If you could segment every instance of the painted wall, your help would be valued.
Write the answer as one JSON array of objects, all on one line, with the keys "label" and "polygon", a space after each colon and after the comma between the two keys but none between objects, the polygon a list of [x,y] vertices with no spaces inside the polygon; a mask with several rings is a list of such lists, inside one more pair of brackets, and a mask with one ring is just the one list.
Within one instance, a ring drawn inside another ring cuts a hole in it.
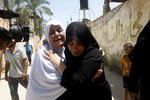
[{"label": "painted wall", "polygon": [[135,44],[137,38],[139,34],[143,28],[150,18],[150,8],[149,10],[150,4],[150,0],[129,0],[115,8],[106,14],[102,16],[88,24],[94,36],[97,40],[99,44],[103,49],[106,53],[106,59],[109,65],[111,66],[115,66],[119,67],[120,66],[119,61],[119,59],[121,55],[123,52],[123,45],[128,42]]}]

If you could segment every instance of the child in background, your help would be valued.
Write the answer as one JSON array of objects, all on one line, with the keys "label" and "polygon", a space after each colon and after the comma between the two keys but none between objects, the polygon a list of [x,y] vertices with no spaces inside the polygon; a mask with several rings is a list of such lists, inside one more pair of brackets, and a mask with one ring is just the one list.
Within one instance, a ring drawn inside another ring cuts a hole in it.
[{"label": "child in background", "polygon": [[135,98],[134,94],[129,92],[128,89],[129,77],[131,65],[131,62],[129,58],[128,59],[128,55],[131,51],[133,47],[133,44],[129,43],[127,43],[123,45],[124,53],[121,57],[120,60],[121,67],[123,80],[124,93],[123,94],[123,100],[127,100],[128,95],[129,95],[131,100],[135,100]]}]

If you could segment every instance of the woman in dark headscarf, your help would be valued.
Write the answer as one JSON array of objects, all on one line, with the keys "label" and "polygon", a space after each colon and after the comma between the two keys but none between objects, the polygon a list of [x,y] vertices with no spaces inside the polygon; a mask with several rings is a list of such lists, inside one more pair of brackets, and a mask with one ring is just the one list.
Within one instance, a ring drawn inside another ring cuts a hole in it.
[{"label": "woman in dark headscarf", "polygon": [[47,58],[55,64],[57,68],[60,72],[61,75],[62,73],[62,79],[60,84],[68,90],[57,99],[60,100],[76,100],[87,99],[85,98],[92,100],[90,99],[97,100],[95,99],[106,100],[112,100],[111,95],[111,90],[109,85],[105,77],[105,73],[103,72],[101,76],[93,79],[96,73],[99,69],[102,62],[102,56],[99,51],[99,47],[97,42],[93,36],[92,35],[89,29],[84,23],[80,22],[74,22],[69,25],[68,26],[66,30],[66,40],[65,49],[66,63],[65,63],[67,67],[63,67],[65,66],[60,63],[62,62],[58,62],[58,59],[60,59],[56,54],[48,53],[47,52],[48,57]]}]

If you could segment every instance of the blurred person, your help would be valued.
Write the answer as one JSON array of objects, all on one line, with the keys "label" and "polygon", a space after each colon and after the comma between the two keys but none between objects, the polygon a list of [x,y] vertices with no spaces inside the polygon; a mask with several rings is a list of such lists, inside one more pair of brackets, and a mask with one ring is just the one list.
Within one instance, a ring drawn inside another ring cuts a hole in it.
[{"label": "blurred person", "polygon": [[14,100],[19,100],[18,88],[19,84],[19,83],[25,88],[27,88],[28,80],[28,76],[27,72],[28,66],[28,62],[26,54],[23,50],[18,48],[16,45],[16,42],[13,38],[13,41],[9,44],[8,48],[5,52],[5,63],[6,61],[5,66],[5,80],[8,81],[9,89],[10,89],[11,99]]},{"label": "blurred person", "polygon": [[45,55],[44,56],[55,65],[59,72],[62,77],[60,84],[62,86],[66,88],[66,91],[59,97],[55,100],[73,100],[86,99],[86,98],[95,100],[99,98],[99,99],[104,100],[112,100],[111,88],[106,78],[105,79],[105,74],[104,70],[103,72],[100,76],[93,79],[98,70],[100,69],[102,61],[102,55],[99,51],[99,47],[97,42],[93,36],[92,35],[88,27],[82,22],[73,22],[67,26],[66,33],[65,53],[66,60],[65,58],[65,63],[63,63],[63,62],[57,53],[50,51],[45,51]]},{"label": "blurred person", "polygon": [[36,49],[36,51],[42,47],[44,39],[43,41],[42,36],[41,34],[39,37],[39,38]]},{"label": "blurred person", "polygon": [[3,55],[9,43],[9,41],[10,43],[13,37],[11,33],[7,30],[4,28],[0,27],[0,46],[1,44],[0,49],[0,80],[1,78],[2,64],[3,60],[2,62],[3,56]]},{"label": "blurred person", "polygon": [[121,69],[122,73],[123,83],[123,89],[124,87],[123,94],[123,100],[127,100],[128,96],[128,94],[131,100],[135,100],[135,95],[132,93],[128,91],[129,77],[131,65],[131,62],[128,56],[128,55],[131,51],[133,47],[133,44],[131,43],[125,43],[123,46],[124,53],[120,58]]},{"label": "blurred person", "polygon": [[129,91],[138,95],[139,93],[139,100],[147,100],[149,97],[149,91],[148,93],[150,86],[149,69],[149,59],[146,57],[150,57],[150,46],[149,48],[150,44],[149,45],[150,41],[150,20],[149,20],[139,35],[135,44],[132,50],[129,55],[129,57],[132,63],[131,66],[129,80]]},{"label": "blurred person", "polygon": [[33,47],[31,43],[28,42],[30,41],[26,42],[24,46],[26,50],[26,52],[28,59],[30,65],[31,65],[32,55],[33,51]]}]

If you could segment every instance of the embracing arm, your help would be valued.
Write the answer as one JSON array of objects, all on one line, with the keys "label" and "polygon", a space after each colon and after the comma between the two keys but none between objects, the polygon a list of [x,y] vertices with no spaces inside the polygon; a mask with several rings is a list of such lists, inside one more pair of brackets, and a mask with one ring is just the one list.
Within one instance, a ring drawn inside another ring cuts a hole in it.
[{"label": "embracing arm", "polygon": [[66,67],[66,66],[62,61],[60,57],[58,61],[57,59],[55,65],[60,74],[62,75]]},{"label": "embracing arm", "polygon": [[[61,75],[62,75],[65,69],[66,69],[66,64],[65,66],[64,61],[63,63],[61,59],[56,53],[52,53],[52,51],[45,51],[45,55],[42,55],[45,57],[54,64],[57,69]],[[103,72],[103,68],[102,70],[101,66],[93,78],[94,79],[100,77]],[[104,65],[99,65],[102,66]]]},{"label": "embracing arm", "polygon": [[62,75],[66,67],[66,66],[62,61],[60,57],[55,53],[52,53],[52,51],[47,52],[49,51],[44,51],[46,55],[43,55],[43,56],[53,63],[61,75]]}]

